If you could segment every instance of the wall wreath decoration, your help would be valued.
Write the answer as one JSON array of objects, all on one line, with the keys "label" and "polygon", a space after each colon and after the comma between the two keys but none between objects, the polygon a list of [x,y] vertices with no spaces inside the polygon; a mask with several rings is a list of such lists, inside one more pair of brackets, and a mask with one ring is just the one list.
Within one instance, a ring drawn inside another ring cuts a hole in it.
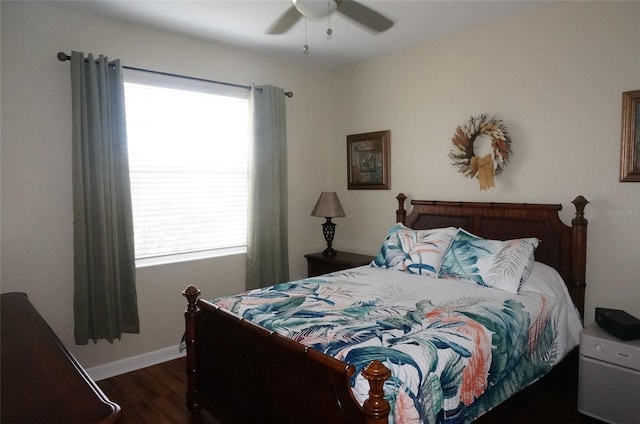
[{"label": "wall wreath decoration", "polygon": [[[493,176],[499,174],[509,162],[511,155],[511,139],[507,129],[504,125],[502,120],[487,114],[483,114],[470,118],[466,124],[458,126],[452,139],[452,146],[449,155],[452,165],[461,173],[473,179],[477,177],[480,183],[480,189],[484,190],[491,187],[495,187]],[[477,157],[474,152],[474,144],[477,138],[483,135],[489,137],[491,141],[491,152],[483,157]]]}]

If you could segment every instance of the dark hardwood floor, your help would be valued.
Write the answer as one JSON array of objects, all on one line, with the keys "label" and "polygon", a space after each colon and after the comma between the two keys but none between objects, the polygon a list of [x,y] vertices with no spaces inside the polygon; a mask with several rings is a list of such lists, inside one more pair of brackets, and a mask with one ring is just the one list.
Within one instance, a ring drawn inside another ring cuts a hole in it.
[{"label": "dark hardwood floor", "polygon": [[201,415],[192,416],[185,406],[186,380],[186,357],[174,360],[100,381],[97,384],[110,399],[121,406],[123,412],[117,424],[220,424],[204,411]]},{"label": "dark hardwood floor", "polygon": [[[185,404],[186,376],[186,360],[182,358],[97,382],[99,386],[109,398],[121,406],[123,412],[118,424],[187,424],[218,424],[206,411],[199,416],[192,416],[187,410]],[[573,354],[542,381],[513,397],[490,417],[484,416],[475,422],[479,424],[497,423],[514,424],[593,424],[602,422],[580,415],[577,410],[577,355]]]}]

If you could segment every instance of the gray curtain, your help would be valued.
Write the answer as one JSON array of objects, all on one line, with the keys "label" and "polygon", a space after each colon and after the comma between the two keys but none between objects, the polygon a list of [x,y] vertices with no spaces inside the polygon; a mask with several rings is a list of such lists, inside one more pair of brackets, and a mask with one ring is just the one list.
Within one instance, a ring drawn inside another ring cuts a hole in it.
[{"label": "gray curtain", "polygon": [[284,89],[270,86],[255,86],[252,91],[252,98],[254,125],[253,147],[249,167],[248,236],[247,242],[246,283],[247,289],[262,287],[289,280],[288,245],[288,207],[286,118]]},{"label": "gray curtain", "polygon": [[122,70],[119,61],[108,62],[106,57],[100,56],[97,60],[90,54],[86,59],[82,53],[72,52],[71,59],[72,105],[72,161],[74,228],[74,299],[75,340],[78,345],[87,344],[89,340],[105,339],[111,342],[125,333],[139,333],[139,323],[135,282],[135,259],[130,189]]}]

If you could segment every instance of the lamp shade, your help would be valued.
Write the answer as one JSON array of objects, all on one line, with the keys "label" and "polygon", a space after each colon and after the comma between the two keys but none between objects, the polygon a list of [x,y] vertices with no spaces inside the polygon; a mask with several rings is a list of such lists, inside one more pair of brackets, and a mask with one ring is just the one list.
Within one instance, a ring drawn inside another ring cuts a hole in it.
[{"label": "lamp shade", "polygon": [[321,217],[345,217],[346,215],[341,205],[338,197],[335,192],[322,192],[316,204],[311,213],[312,216]]}]

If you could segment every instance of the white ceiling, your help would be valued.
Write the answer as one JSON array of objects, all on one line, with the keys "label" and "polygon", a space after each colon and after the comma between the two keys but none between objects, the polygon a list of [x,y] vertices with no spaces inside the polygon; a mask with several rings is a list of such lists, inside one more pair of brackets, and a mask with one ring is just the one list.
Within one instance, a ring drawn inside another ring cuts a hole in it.
[{"label": "white ceiling", "polygon": [[373,34],[339,14],[335,13],[331,16],[330,22],[333,34],[329,40],[326,34],[328,19],[317,22],[307,21],[307,41],[310,51],[308,55],[303,54],[302,47],[305,43],[305,24],[302,19],[285,35],[269,35],[264,32],[291,4],[290,0],[199,0],[194,1],[146,0],[115,1],[94,0],[90,1],[56,1],[57,5],[92,14],[122,20],[259,51],[273,56],[305,62],[313,66],[331,68],[372,57],[425,41],[443,37],[475,27],[498,21],[507,17],[525,13],[535,8],[543,6],[553,0],[506,0],[496,1],[474,0],[465,1],[457,0],[442,1],[430,0],[359,0],[364,4],[390,18],[396,24],[389,30],[380,34]]}]

